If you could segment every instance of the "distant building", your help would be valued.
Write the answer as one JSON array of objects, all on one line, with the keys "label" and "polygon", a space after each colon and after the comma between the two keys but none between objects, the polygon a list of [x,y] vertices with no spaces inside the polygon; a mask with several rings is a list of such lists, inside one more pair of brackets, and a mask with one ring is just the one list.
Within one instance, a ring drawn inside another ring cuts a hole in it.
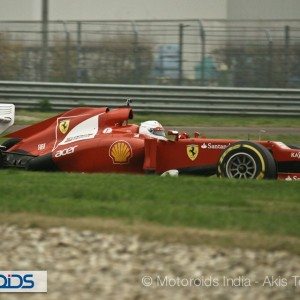
[{"label": "distant building", "polygon": [[157,77],[169,79],[178,79],[179,77],[179,71],[178,67],[179,61],[179,45],[177,44],[166,44],[168,45],[163,45],[159,46],[156,53],[157,53],[154,63],[154,76]]},{"label": "distant building", "polygon": [[[299,18],[300,4],[300,0],[205,0],[121,0],[49,0],[49,20],[110,20],[157,19],[227,19],[231,20],[242,19],[292,19]],[[40,20],[42,0],[0,0],[0,20]]]},{"label": "distant building", "polygon": [[228,20],[254,20],[261,19],[259,20],[278,19],[300,19],[300,0],[227,0],[227,11],[226,15]]}]

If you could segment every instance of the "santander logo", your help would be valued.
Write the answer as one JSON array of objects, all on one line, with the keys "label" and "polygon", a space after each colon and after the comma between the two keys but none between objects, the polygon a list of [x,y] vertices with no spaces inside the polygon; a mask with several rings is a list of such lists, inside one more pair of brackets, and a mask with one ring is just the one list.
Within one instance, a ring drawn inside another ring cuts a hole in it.
[{"label": "santander logo", "polygon": [[203,149],[214,149],[212,150],[220,149],[222,150],[226,148],[230,145],[230,143],[228,144],[214,144],[210,142],[208,143],[203,143],[200,147]]}]

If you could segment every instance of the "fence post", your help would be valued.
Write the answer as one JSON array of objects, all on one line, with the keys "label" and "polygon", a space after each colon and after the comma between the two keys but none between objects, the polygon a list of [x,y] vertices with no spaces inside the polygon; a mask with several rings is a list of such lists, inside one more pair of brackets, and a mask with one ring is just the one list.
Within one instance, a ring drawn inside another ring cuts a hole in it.
[{"label": "fence post", "polygon": [[268,71],[267,86],[269,87],[273,86],[273,51],[273,43],[271,35],[269,30],[267,30],[265,31],[268,43]]},{"label": "fence post", "polygon": [[138,46],[139,48],[138,41],[138,32],[137,27],[135,21],[133,21],[131,22],[134,35],[133,45],[134,63],[134,82],[135,84],[140,83],[140,62],[139,51]]},{"label": "fence post", "polygon": [[200,60],[201,64],[201,76],[200,83],[203,87],[205,84],[205,61],[206,43],[206,37],[204,27],[201,20],[198,20],[200,32],[201,46],[201,56]]},{"label": "fence post", "polygon": [[81,21],[78,21],[77,24],[77,48],[76,46],[77,54],[77,67],[76,78],[78,83],[80,83],[82,81],[82,77],[81,60],[81,46],[82,42],[81,37],[81,33],[82,25]]},{"label": "fence post", "polygon": [[285,83],[285,87],[289,86],[288,85],[289,73],[289,57],[290,39],[290,26],[286,25],[288,26],[285,26],[285,38],[284,55],[284,61],[285,61],[284,65]]},{"label": "fence post", "polygon": [[63,24],[66,37],[65,46],[65,78],[66,82],[70,82],[70,34],[68,30],[67,25],[65,21],[63,21]]},{"label": "fence post", "polygon": [[42,46],[41,65],[41,81],[48,81],[48,0],[43,0],[42,5]]},{"label": "fence post", "polygon": [[179,53],[178,70],[179,74],[178,75],[178,85],[182,85],[183,75],[183,69],[182,71],[183,63],[183,32],[184,26],[181,22],[179,25]]}]

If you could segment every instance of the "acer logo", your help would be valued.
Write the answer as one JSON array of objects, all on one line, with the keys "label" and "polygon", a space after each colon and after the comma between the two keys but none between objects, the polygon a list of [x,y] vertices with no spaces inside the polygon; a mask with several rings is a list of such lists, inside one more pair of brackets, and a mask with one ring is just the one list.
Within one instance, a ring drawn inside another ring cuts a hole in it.
[{"label": "acer logo", "polygon": [[75,152],[75,148],[79,146],[77,145],[75,146],[74,146],[60,150],[55,153],[55,156],[56,158],[67,155],[72,154]]}]

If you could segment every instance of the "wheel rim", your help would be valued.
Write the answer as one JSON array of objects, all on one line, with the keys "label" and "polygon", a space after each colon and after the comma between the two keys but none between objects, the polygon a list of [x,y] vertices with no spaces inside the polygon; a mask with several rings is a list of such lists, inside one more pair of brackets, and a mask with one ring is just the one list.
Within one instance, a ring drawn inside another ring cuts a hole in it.
[{"label": "wheel rim", "polygon": [[243,152],[239,152],[230,157],[226,164],[226,173],[229,178],[244,179],[252,179],[254,178],[257,171],[257,165],[254,159],[251,155],[248,154]]}]

